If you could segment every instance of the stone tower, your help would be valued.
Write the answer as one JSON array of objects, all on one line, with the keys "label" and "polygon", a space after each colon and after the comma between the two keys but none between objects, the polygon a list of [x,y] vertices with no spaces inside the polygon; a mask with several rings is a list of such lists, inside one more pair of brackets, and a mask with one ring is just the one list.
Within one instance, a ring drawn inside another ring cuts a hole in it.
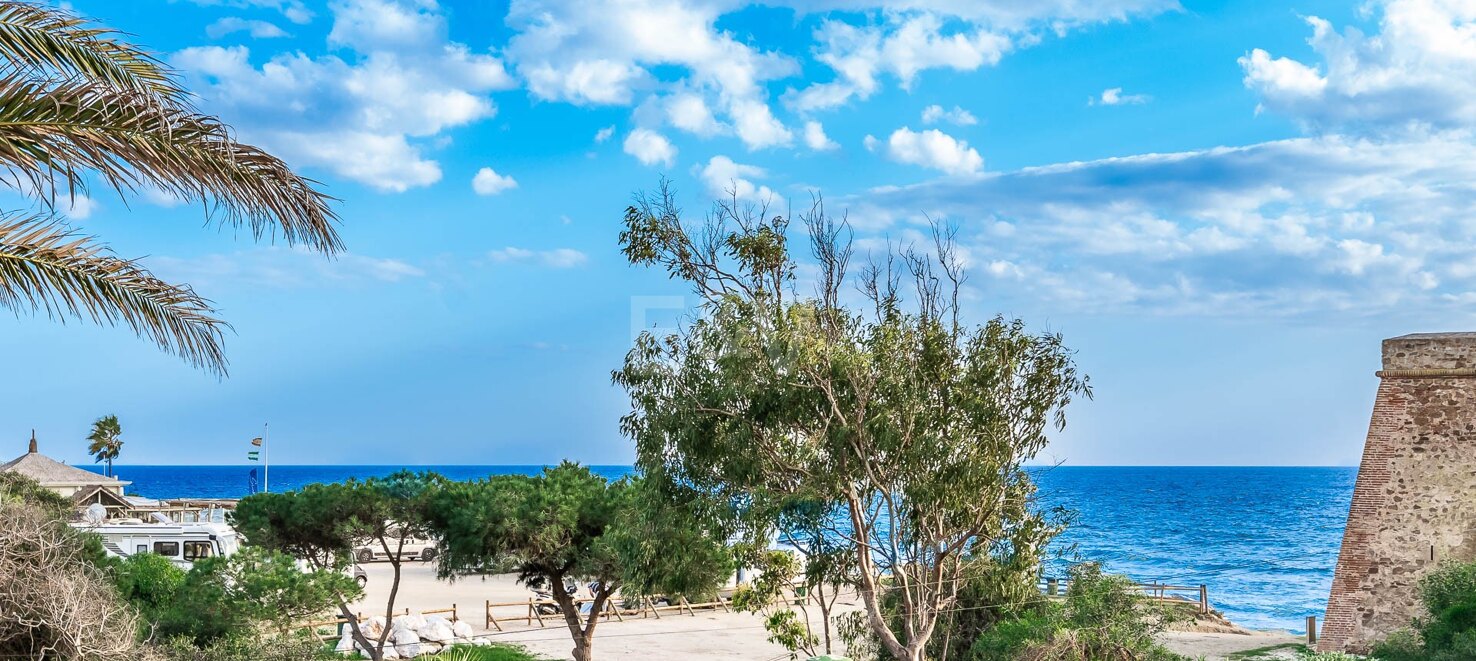
[{"label": "stone tower", "polygon": [[1390,632],[1407,626],[1421,611],[1417,593],[1418,580],[1444,560],[1476,560],[1476,333],[1412,334],[1384,340],[1380,382],[1320,638],[1319,650],[1361,651]]}]

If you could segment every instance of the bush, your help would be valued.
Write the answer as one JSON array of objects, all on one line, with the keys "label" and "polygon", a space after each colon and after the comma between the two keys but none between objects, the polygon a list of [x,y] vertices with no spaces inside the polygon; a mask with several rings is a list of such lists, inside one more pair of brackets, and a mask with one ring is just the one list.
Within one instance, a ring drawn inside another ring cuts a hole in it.
[{"label": "bush", "polygon": [[1396,633],[1374,645],[1371,656],[1384,661],[1452,661],[1476,659],[1476,563],[1451,563],[1443,565],[1420,581],[1420,592],[1425,614],[1415,620],[1413,629]]},{"label": "bush", "polygon": [[108,577],[91,562],[91,550],[86,539],[57,518],[56,512],[23,501],[0,498],[0,658],[47,659],[87,659],[91,661],[134,661],[148,657],[141,653],[133,636],[117,634],[136,630],[138,617],[118,595]]},{"label": "bush", "polygon": [[169,661],[342,661],[344,657],[332,653],[314,641],[283,639],[278,638],[267,640],[252,635],[235,635],[214,640],[201,647],[196,645],[192,639],[185,637],[174,638],[159,646],[160,655]]},{"label": "bush", "polygon": [[1127,577],[1104,574],[1096,563],[1083,563],[1072,568],[1068,591],[1064,602],[999,622],[975,640],[970,653],[976,661],[1001,661],[1021,659],[1036,661],[1130,661],[1180,658],[1161,647],[1155,640],[1172,619],[1171,612],[1147,598]]}]

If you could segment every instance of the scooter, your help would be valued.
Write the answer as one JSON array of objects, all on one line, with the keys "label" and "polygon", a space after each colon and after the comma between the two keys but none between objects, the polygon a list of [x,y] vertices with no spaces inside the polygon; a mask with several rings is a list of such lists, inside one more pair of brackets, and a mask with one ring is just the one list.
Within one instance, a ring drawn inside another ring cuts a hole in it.
[{"label": "scooter", "polygon": [[[545,589],[531,588],[532,591],[538,603],[536,607],[538,613],[545,615],[556,615],[561,614],[561,609],[558,603],[554,600],[554,596],[551,590]],[[565,594],[572,597],[577,597],[579,586],[571,582],[564,586]]]}]

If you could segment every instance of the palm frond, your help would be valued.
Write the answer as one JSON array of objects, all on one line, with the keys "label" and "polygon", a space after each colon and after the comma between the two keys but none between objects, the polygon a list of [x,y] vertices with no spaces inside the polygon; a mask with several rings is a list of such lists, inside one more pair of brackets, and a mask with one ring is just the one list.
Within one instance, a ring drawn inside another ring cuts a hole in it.
[{"label": "palm frond", "polygon": [[4,59],[7,72],[35,78],[86,79],[120,88],[153,94],[178,103],[188,97],[172,71],[147,52],[119,39],[122,35],[116,31],[91,25],[85,20],[66,10],[27,2],[0,1],[0,59]]},{"label": "palm frond", "polygon": [[222,334],[227,325],[217,317],[209,302],[196,294],[189,286],[165,283],[133,261],[121,259],[90,238],[73,234],[67,227],[47,215],[0,215],[0,305],[18,313],[44,311],[53,318],[76,318],[109,325],[125,324],[138,334],[195,365],[224,377],[227,363],[222,350]]},{"label": "palm frond", "polygon": [[342,250],[328,196],[315,189],[313,181],[294,174],[284,162],[260,149],[237,142],[218,120],[160,100],[148,94],[95,84],[70,81],[37,81],[14,76],[0,79],[0,166],[29,179],[33,187],[44,189],[60,178],[73,188],[83,186],[85,173],[92,171],[121,192],[147,183],[187,200],[202,202],[228,225],[248,225],[256,238],[280,231],[287,243],[304,244],[328,254]]}]

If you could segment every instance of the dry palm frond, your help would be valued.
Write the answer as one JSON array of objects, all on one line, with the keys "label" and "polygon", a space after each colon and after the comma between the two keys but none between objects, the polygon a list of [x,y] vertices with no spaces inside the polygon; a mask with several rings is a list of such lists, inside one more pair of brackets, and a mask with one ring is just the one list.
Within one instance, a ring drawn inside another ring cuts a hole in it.
[{"label": "dry palm frond", "polygon": [[114,257],[108,249],[87,237],[78,236],[48,216],[0,215],[0,305],[20,313],[44,310],[50,317],[89,319],[96,323],[116,324],[121,321],[162,348],[219,375],[225,375],[226,363],[221,347],[224,322],[216,318],[210,304],[187,286],[177,286],[160,280],[134,262]]},{"label": "dry palm frond", "polygon": [[14,76],[0,79],[0,166],[28,179],[33,188],[43,189],[58,177],[74,188],[82,185],[85,173],[92,170],[120,192],[146,183],[187,200],[206,202],[231,225],[248,224],[256,238],[279,231],[289,243],[303,243],[328,254],[342,249],[328,197],[315,189],[312,181],[296,175],[281,160],[257,148],[237,142],[219,121],[143,93],[87,82],[31,80]]},{"label": "dry palm frond", "polygon": [[5,74],[39,78],[84,79],[120,88],[149,93],[171,101],[182,101],[189,95],[177,82],[173,72],[148,53],[116,38],[122,35],[112,30],[92,26],[85,20],[65,10],[24,2],[0,1],[0,56]]}]

